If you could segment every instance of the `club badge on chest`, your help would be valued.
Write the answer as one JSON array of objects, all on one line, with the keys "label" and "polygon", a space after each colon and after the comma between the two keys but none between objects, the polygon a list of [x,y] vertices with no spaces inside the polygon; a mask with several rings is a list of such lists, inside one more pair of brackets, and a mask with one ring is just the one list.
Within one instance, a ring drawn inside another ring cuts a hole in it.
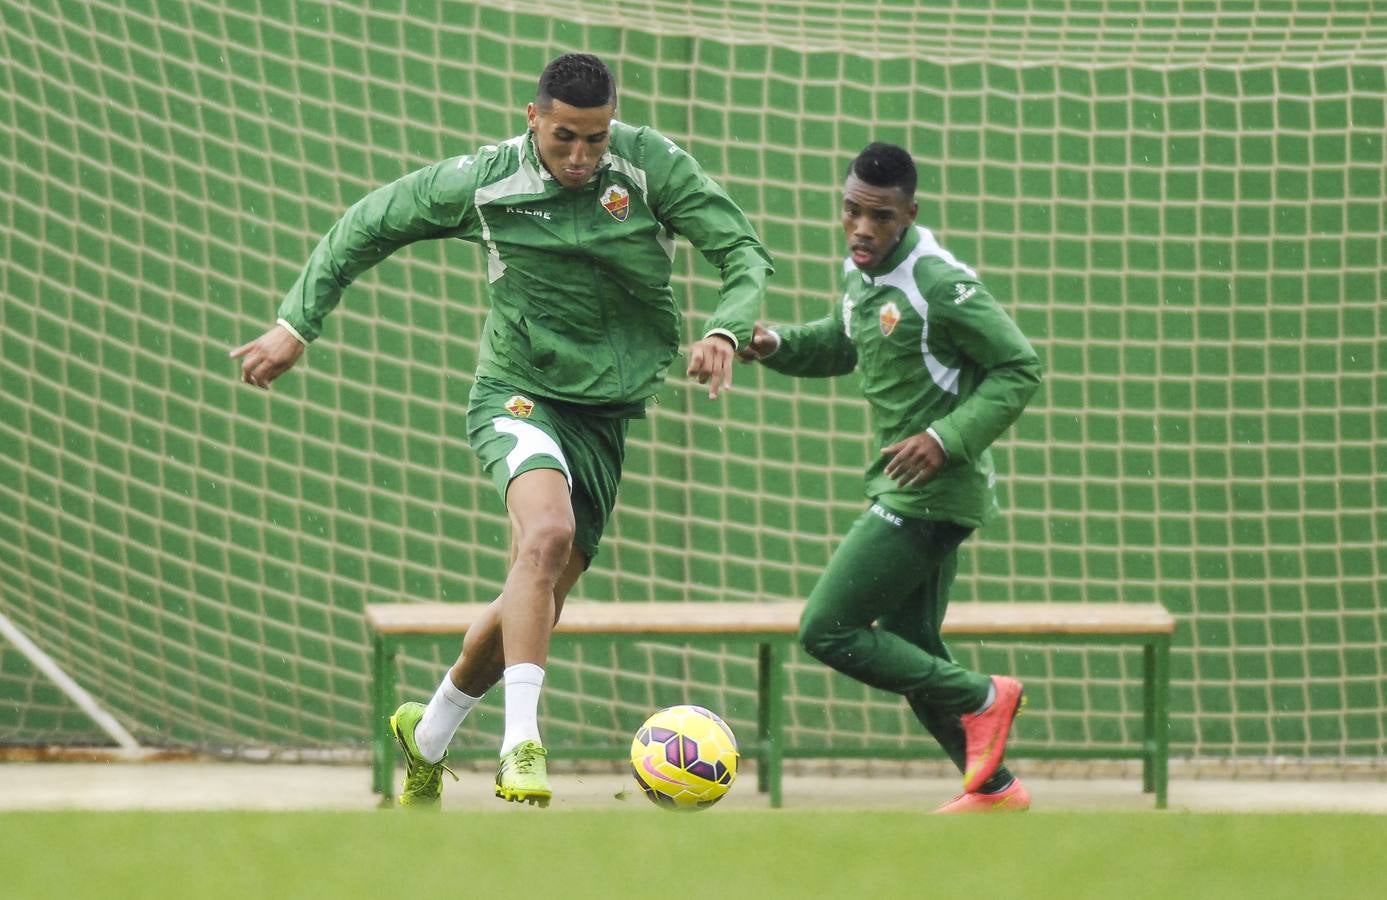
[{"label": "club badge on chest", "polygon": [[890,336],[901,320],[901,313],[894,301],[889,301],[881,307],[879,314],[879,324],[883,336]]},{"label": "club badge on chest", "polygon": [[628,191],[612,184],[603,192],[600,198],[600,203],[616,221],[623,222],[627,219],[630,209],[630,200]]}]

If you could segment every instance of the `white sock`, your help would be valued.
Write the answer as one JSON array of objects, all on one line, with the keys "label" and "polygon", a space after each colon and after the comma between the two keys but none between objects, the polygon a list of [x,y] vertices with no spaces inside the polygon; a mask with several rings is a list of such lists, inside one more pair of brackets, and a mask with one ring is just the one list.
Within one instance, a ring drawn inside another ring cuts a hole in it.
[{"label": "white sock", "polygon": [[472,708],[479,702],[480,698],[470,696],[454,686],[450,674],[445,673],[444,678],[429,702],[415,732],[415,743],[426,762],[435,763],[442,759],[453,736]]},{"label": "white sock", "polygon": [[520,742],[527,740],[540,742],[537,720],[538,703],[545,671],[539,666],[529,663],[521,663],[505,668],[503,675],[505,690],[505,732],[500,752],[503,756]]},{"label": "white sock", "polygon": [[987,696],[983,704],[972,714],[977,715],[983,713],[992,706],[996,698],[996,691],[995,682],[989,679],[989,687]]}]

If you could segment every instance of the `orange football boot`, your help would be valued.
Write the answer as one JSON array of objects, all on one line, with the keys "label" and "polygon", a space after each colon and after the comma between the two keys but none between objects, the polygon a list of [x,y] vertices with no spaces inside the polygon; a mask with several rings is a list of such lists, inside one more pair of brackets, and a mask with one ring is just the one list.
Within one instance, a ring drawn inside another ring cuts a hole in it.
[{"label": "orange football boot", "polygon": [[991,706],[981,713],[961,715],[961,721],[966,741],[966,763],[963,781],[964,793],[974,793],[992,776],[1003,761],[1005,748],[1012,722],[1023,704],[1023,688],[1018,680],[1005,676],[992,676],[995,698]]},{"label": "orange football boot", "polygon": [[1028,810],[1030,806],[1030,796],[1018,778],[1014,779],[1008,787],[996,793],[987,794],[976,792],[964,793],[937,808],[934,812],[942,814],[966,813],[1021,812]]}]

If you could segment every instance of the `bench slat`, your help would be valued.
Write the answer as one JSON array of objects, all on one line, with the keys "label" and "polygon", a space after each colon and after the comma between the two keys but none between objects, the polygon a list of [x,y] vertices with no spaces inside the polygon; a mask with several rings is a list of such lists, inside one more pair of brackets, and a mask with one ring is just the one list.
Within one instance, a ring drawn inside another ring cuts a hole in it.
[{"label": "bench slat", "polygon": [[[797,601],[758,603],[614,603],[576,600],[568,602],[555,632],[575,634],[794,634],[804,603]],[[960,602],[951,604],[943,629],[944,634],[990,635],[1107,635],[1172,634],[1176,620],[1158,603],[1117,604]],[[384,634],[461,634],[467,630],[490,604],[482,603],[457,604],[433,602],[367,605],[366,620],[374,631]]]}]

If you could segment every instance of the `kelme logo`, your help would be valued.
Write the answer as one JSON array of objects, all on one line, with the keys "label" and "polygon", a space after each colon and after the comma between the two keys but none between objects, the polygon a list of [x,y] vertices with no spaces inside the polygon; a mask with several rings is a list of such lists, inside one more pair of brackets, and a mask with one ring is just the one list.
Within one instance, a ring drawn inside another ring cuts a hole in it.
[{"label": "kelme logo", "polygon": [[879,322],[881,331],[884,337],[892,334],[901,319],[901,314],[899,309],[894,302],[888,302],[882,306],[879,315]]},{"label": "kelme logo", "polygon": [[534,408],[534,404],[532,400],[521,395],[514,395],[505,402],[505,409],[512,415],[519,418],[528,418],[531,414]]},{"label": "kelme logo", "polygon": [[600,198],[601,204],[617,222],[624,222],[629,214],[629,191],[614,185],[608,187]]}]

